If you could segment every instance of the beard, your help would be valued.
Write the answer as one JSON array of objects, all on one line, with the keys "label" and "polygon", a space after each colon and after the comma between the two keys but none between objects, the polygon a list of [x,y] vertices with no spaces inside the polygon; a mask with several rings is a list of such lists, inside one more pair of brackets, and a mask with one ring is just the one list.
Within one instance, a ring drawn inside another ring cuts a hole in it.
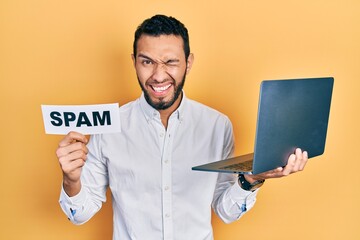
[{"label": "beard", "polygon": [[144,94],[144,96],[148,104],[157,110],[163,110],[167,109],[172,106],[177,99],[178,99],[182,92],[185,82],[186,75],[185,73],[181,81],[177,86],[175,80],[172,79],[172,83],[174,88],[174,92],[170,99],[171,100],[165,101],[164,98],[159,98],[157,102],[153,101],[150,96],[148,92],[145,88],[141,83],[138,77],[138,81],[142,90]]}]

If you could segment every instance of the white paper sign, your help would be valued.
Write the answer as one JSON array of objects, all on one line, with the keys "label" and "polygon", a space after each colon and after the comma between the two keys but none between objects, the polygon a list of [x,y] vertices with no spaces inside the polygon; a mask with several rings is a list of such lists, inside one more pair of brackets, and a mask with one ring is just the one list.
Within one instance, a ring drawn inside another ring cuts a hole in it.
[{"label": "white paper sign", "polygon": [[84,134],[93,134],[106,133],[121,132],[119,110],[119,106],[116,102],[111,104],[83,105],[67,105],[63,106],[57,105],[41,105],[45,130],[46,134],[66,134],[71,131],[75,131]]}]

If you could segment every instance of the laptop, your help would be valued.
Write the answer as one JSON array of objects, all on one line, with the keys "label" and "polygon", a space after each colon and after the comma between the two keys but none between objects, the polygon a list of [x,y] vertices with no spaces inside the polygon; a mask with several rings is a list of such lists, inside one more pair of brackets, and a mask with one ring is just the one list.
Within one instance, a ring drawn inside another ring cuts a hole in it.
[{"label": "laptop", "polygon": [[334,80],[331,76],[322,78],[293,79],[279,80],[266,80],[261,83],[258,109],[258,113],[254,149],[254,153],[252,153],[194,167],[191,170],[249,174],[257,174],[285,166],[290,155],[295,152],[296,147],[308,152],[309,158],[321,155],[324,153],[332,94]]}]

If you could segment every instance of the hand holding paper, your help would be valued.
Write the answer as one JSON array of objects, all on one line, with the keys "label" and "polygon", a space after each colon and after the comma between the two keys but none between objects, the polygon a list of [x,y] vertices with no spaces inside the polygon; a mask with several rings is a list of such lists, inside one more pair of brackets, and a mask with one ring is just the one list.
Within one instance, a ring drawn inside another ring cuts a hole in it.
[{"label": "hand holding paper", "polygon": [[66,106],[46,105],[42,105],[43,121],[44,121],[45,131],[48,134],[62,134],[66,135],[60,142],[56,154],[63,173],[63,187],[68,196],[74,196],[80,192],[81,186],[80,178],[81,174],[81,170],[84,165],[87,158],[88,150],[86,146],[89,140],[82,134],[95,134],[104,133],[121,132],[119,112],[119,108],[118,104],[101,104],[97,105],[70,105]]},{"label": "hand holding paper", "polygon": [[59,146],[56,152],[61,168],[63,172],[63,186],[66,193],[70,196],[74,196],[80,192],[81,186],[80,178],[81,174],[81,170],[84,165],[87,158],[88,149],[87,149],[86,145],[88,141],[86,137],[80,133],[74,132],[70,132],[60,141]]}]

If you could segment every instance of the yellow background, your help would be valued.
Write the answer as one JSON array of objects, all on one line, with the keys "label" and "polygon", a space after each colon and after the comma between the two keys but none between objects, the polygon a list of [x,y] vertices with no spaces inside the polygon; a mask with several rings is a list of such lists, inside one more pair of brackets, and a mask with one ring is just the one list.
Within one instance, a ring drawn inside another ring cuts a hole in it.
[{"label": "yellow background", "polygon": [[259,85],[263,79],[274,79],[331,76],[335,77],[335,82],[325,155],[310,160],[305,171],[284,179],[267,181],[258,195],[258,201],[254,209],[236,223],[226,225],[213,217],[215,239],[360,239],[360,179],[359,175],[360,95],[360,0],[243,0],[221,1],[157,0],[148,1],[92,0],[0,0],[0,134],[0,185],[0,239],[93,240],[112,239],[112,212],[109,200],[95,217],[83,226],[73,226],[57,205],[62,175],[54,153],[61,136],[44,135],[40,104],[87,104],[117,102],[123,104],[139,96],[140,91],[132,65],[130,55],[132,51],[133,33],[137,25],[144,19],[158,13],[175,16],[185,23],[190,33],[191,50],[195,55],[195,62],[184,89],[188,96],[216,108],[229,116],[234,126],[237,154],[252,152],[253,147]]}]

